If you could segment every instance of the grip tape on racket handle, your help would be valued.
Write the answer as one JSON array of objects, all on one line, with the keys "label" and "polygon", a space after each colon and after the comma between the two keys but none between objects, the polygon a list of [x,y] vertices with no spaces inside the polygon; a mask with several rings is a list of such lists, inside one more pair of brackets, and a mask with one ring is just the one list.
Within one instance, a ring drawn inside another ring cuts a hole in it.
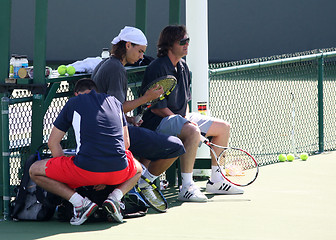
[{"label": "grip tape on racket handle", "polygon": [[142,119],[143,114],[138,114],[137,116],[136,114],[135,121],[136,124],[140,122]]}]

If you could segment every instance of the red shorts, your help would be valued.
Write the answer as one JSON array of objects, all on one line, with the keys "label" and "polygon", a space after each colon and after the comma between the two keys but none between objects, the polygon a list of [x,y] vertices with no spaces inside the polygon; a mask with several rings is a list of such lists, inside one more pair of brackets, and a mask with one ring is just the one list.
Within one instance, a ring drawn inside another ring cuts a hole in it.
[{"label": "red shorts", "polygon": [[50,178],[66,184],[71,188],[77,188],[83,186],[92,186],[101,184],[110,185],[116,185],[120,184],[133,177],[136,173],[137,169],[134,158],[132,154],[129,150],[126,150],[126,154],[128,161],[128,167],[122,170],[113,172],[91,172],[80,168],[76,166],[73,162],[74,156],[68,157],[64,156],[52,158],[46,163],[46,176]]}]

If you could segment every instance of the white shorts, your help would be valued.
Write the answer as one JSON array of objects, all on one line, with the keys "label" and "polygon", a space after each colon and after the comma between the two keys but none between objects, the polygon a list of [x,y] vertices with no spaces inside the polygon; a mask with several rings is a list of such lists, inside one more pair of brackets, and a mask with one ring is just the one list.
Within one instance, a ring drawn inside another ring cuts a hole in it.
[{"label": "white shorts", "polygon": [[180,134],[182,129],[183,125],[188,122],[193,122],[197,124],[199,126],[201,133],[206,134],[208,131],[214,120],[214,118],[204,115],[202,115],[198,113],[190,113],[185,118],[180,115],[174,115],[163,118],[160,123],[156,130],[156,132],[162,133],[163,134],[176,136]]}]

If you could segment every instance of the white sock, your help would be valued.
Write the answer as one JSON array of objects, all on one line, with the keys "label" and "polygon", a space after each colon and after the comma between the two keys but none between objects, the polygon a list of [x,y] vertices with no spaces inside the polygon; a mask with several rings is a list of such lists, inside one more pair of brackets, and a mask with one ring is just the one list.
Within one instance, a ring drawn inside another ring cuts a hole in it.
[{"label": "white sock", "polygon": [[70,204],[71,202],[73,206],[76,207],[81,207],[82,205],[83,199],[84,199],[81,195],[76,192],[71,196],[71,198],[69,200]]},{"label": "white sock", "polygon": [[112,193],[109,194],[108,198],[111,198],[116,200],[121,201],[122,197],[123,197],[123,193],[120,189],[116,188],[117,189],[114,189]]},{"label": "white sock", "polygon": [[[148,179],[152,182],[153,182],[159,177],[152,174],[147,170],[149,169],[146,169],[143,173],[142,175],[146,178]],[[138,186],[141,188],[147,185],[146,181],[144,179],[140,178],[138,182]]]},{"label": "white sock", "polygon": [[182,187],[186,187],[190,186],[193,182],[193,173],[181,173],[182,181]]},{"label": "white sock", "polygon": [[211,176],[210,181],[215,183],[218,182],[223,181],[223,177],[219,170],[218,166],[212,166],[211,169]]}]

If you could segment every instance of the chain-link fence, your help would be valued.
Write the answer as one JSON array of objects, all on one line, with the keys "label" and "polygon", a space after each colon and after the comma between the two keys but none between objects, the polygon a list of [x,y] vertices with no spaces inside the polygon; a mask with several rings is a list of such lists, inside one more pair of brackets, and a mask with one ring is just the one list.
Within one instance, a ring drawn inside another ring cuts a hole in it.
[{"label": "chain-link fence", "polygon": [[[277,156],[281,153],[287,154],[304,152],[313,153],[320,151],[321,145],[326,150],[334,150],[336,146],[335,108],[336,84],[336,58],[335,52],[327,51],[323,62],[321,53],[307,54],[307,53],[277,56],[271,58],[246,60],[245,61],[210,65],[211,72],[210,83],[210,109],[213,116],[229,121],[232,125],[231,140],[230,145],[241,147],[249,151],[256,157],[259,164],[264,165],[278,162]],[[323,110],[319,109],[319,104],[323,105]],[[323,86],[323,92],[318,91]]]}]

